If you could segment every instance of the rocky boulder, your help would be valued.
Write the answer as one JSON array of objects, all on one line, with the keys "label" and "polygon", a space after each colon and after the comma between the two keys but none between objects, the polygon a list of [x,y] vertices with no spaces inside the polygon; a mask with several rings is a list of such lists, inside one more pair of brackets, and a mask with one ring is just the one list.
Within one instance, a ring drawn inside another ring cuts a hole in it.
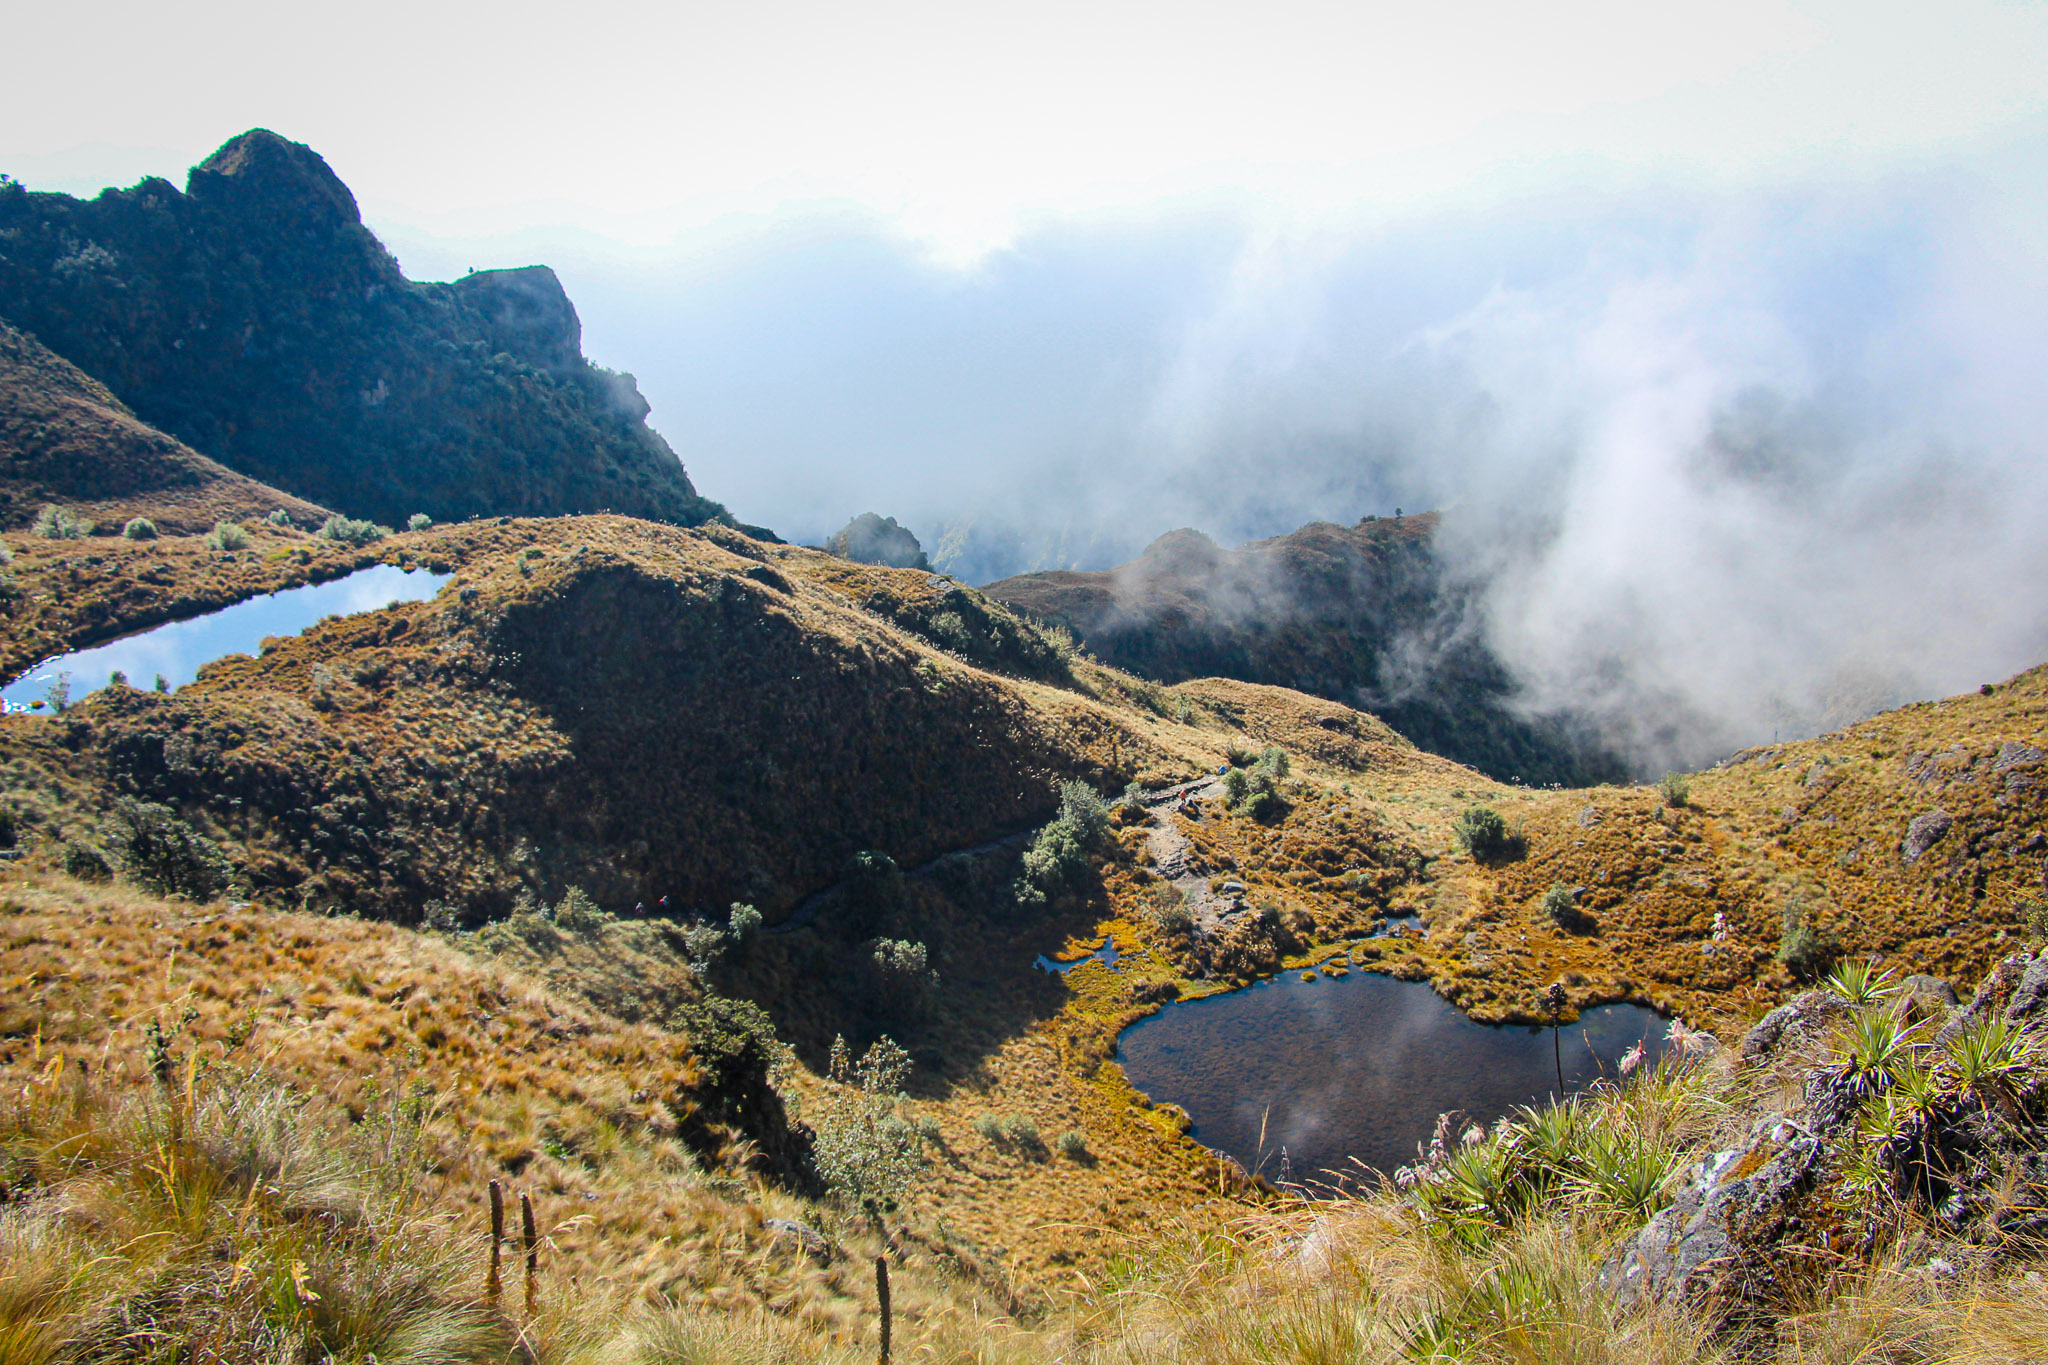
[{"label": "rocky boulder", "polygon": [[929,570],[928,559],[914,534],[891,518],[869,512],[857,516],[827,541],[823,548],[829,553],[858,562],[889,567]]}]

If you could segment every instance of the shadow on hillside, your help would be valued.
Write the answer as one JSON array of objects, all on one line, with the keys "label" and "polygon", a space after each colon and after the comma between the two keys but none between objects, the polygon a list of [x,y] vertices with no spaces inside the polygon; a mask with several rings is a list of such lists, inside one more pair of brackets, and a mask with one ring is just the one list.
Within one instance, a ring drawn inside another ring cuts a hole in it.
[{"label": "shadow on hillside", "polygon": [[[903,879],[898,900],[878,910],[838,891],[820,898],[808,922],[786,933],[765,935],[758,948],[717,983],[721,991],[755,1000],[808,1069],[826,1071],[834,1038],[843,1036],[856,1055],[885,1033],[909,1051],[916,1065],[908,1085],[912,1094],[928,1098],[985,1080],[986,1064],[1002,1047],[1058,1013],[1069,997],[1061,978],[1033,967],[1037,957],[1100,921],[1101,906],[1082,904],[1059,910],[1019,906],[1007,889],[1018,868],[1015,848],[1000,846],[942,860],[935,874]],[[909,971],[886,943],[924,948],[924,973]]]}]

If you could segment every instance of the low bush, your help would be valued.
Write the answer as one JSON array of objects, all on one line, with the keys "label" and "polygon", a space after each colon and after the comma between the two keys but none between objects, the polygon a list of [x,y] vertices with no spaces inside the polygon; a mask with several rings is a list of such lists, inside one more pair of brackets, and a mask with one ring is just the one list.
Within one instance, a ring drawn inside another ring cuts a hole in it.
[{"label": "low bush", "polygon": [[1286,750],[1279,746],[1268,746],[1248,767],[1242,762],[1251,756],[1233,744],[1229,755],[1234,766],[1224,774],[1222,782],[1226,803],[1231,809],[1263,823],[1284,813],[1285,803],[1280,794],[1280,785],[1291,772],[1291,760]]},{"label": "low bush", "polygon": [[1689,782],[1685,775],[1675,772],[1667,772],[1658,782],[1657,787],[1664,804],[1672,808],[1683,808],[1688,804],[1689,794]]},{"label": "low bush", "polygon": [[430,529],[433,524],[432,518],[423,513],[414,513],[407,519],[406,530],[413,532],[418,532]]},{"label": "low bush", "polygon": [[79,840],[67,840],[63,846],[62,861],[63,870],[68,874],[85,881],[102,882],[111,878],[112,869],[105,855],[94,845]]},{"label": "low bush", "polygon": [[812,1154],[819,1174],[827,1186],[873,1218],[901,1206],[925,1161],[922,1136],[898,1111],[911,1063],[908,1054],[885,1034],[855,1063],[842,1036],[834,1039],[829,1070],[830,1082],[811,1122],[816,1135]]},{"label": "low bush", "polygon": [[615,916],[603,910],[581,888],[570,886],[552,911],[552,920],[557,927],[571,933],[590,934],[615,921]]},{"label": "low bush", "polygon": [[330,517],[315,534],[317,538],[341,544],[360,545],[373,542],[391,534],[391,529],[366,520],[356,520],[337,514]]},{"label": "low bush", "polygon": [[129,520],[122,529],[122,537],[135,541],[147,541],[159,538],[159,530],[153,521],[146,517],[137,517]]},{"label": "low bush", "polygon": [[1070,781],[1062,785],[1059,813],[1040,831],[1022,857],[1023,874],[1014,890],[1020,902],[1037,903],[1077,890],[1090,870],[1091,858],[1109,829],[1109,808],[1086,782]]},{"label": "low bush", "polygon": [[1503,817],[1490,807],[1475,805],[1467,808],[1454,825],[1453,833],[1456,840],[1475,860],[1483,862],[1498,860],[1511,856],[1518,846],[1518,840],[1511,834]]},{"label": "low bush", "polygon": [[1061,1154],[1073,1160],[1079,1160],[1088,1155],[1088,1149],[1085,1137],[1078,1130],[1070,1129],[1061,1133],[1056,1140],[1056,1147]]},{"label": "low bush", "polygon": [[992,1114],[984,1113],[976,1118],[974,1125],[975,1130],[986,1142],[997,1143],[1002,1139],[1003,1132],[1000,1120]]},{"label": "low bush", "polygon": [[267,524],[280,529],[291,529],[295,525],[288,511],[280,507],[272,511],[266,518]]},{"label": "low bush", "polygon": [[95,522],[80,518],[70,509],[47,503],[40,509],[32,528],[35,535],[48,539],[81,539],[91,535],[96,528]]},{"label": "low bush", "polygon": [[246,549],[251,544],[251,538],[247,530],[240,524],[228,521],[219,521],[205,539],[205,544],[210,550],[230,552]]},{"label": "low bush", "polygon": [[207,901],[227,885],[232,866],[217,845],[194,830],[167,806],[120,798],[102,827],[102,842],[124,875],[160,895],[180,895],[194,901]]},{"label": "low bush", "polygon": [[1830,933],[1815,923],[1806,897],[1796,896],[1787,902],[1783,912],[1781,937],[1775,960],[1786,967],[1796,979],[1802,982],[1816,981],[1828,973],[1839,955],[1839,945]]}]

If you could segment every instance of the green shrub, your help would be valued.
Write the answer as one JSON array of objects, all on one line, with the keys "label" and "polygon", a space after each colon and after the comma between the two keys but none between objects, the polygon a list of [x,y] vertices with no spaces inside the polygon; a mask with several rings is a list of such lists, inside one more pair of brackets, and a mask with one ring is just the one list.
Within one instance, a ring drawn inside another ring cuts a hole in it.
[{"label": "green shrub", "polygon": [[975,1131],[986,1141],[992,1144],[1000,1142],[1003,1135],[1002,1125],[995,1115],[984,1113],[976,1118],[974,1125]]},{"label": "green shrub", "polygon": [[96,527],[94,522],[80,518],[70,509],[46,503],[40,510],[32,528],[35,535],[48,539],[80,539],[91,535]]},{"label": "green shrub", "polygon": [[1775,958],[1803,983],[1817,980],[1827,973],[1839,955],[1839,945],[1833,937],[1814,923],[1805,896],[1796,895],[1787,901],[1783,912],[1781,940]]},{"label": "green shrub", "polygon": [[1223,783],[1226,805],[1242,814],[1262,822],[1277,817],[1286,809],[1279,788],[1291,771],[1291,762],[1286,749],[1270,745],[1248,767],[1241,764],[1250,757],[1248,752],[1233,745],[1230,756],[1235,765],[1223,775]]},{"label": "green shrub", "polygon": [[1005,1120],[1003,1127],[1005,1135],[1014,1145],[1024,1148],[1034,1148],[1041,1145],[1039,1133],[1034,1121],[1026,1115],[1016,1114]]},{"label": "green shrub", "polygon": [[227,858],[212,841],[201,836],[167,806],[120,798],[102,826],[102,841],[122,872],[140,885],[161,895],[182,895],[194,901],[207,901],[226,885],[231,869]]},{"label": "green shrub", "polygon": [[280,507],[272,511],[266,518],[267,524],[280,529],[291,529],[295,525],[288,511]]},{"label": "green shrub", "polygon": [[1088,1147],[1084,1136],[1078,1130],[1070,1129],[1061,1133],[1056,1140],[1056,1147],[1061,1154],[1073,1160],[1080,1160],[1088,1154]]},{"label": "green shrub", "polygon": [[1689,792],[1689,782],[1685,775],[1675,772],[1668,772],[1658,781],[1657,788],[1666,806],[1674,808],[1683,808],[1688,804]]},{"label": "green shrub", "polygon": [[1187,896],[1177,887],[1169,883],[1154,887],[1148,894],[1145,914],[1154,927],[1163,935],[1171,938],[1186,935],[1193,927],[1193,917],[1187,906]]},{"label": "green shrub", "polygon": [[159,530],[153,521],[146,517],[138,517],[128,520],[122,530],[122,536],[130,540],[139,541],[156,540],[159,536]]},{"label": "green shrub", "polygon": [[208,549],[230,552],[246,549],[251,542],[249,533],[242,525],[228,521],[219,521],[204,540]]},{"label": "green shrub", "polygon": [[615,916],[601,909],[580,887],[570,886],[553,909],[552,920],[557,927],[568,932],[584,934],[592,933],[615,920]]},{"label": "green shrub", "polygon": [[829,1070],[830,1082],[811,1122],[815,1135],[812,1159],[826,1185],[873,1218],[900,1205],[925,1162],[919,1131],[897,1113],[910,1065],[908,1054],[886,1035],[878,1039],[857,1063],[852,1062],[844,1037],[834,1038]]},{"label": "green shrub", "polygon": [[764,921],[762,913],[752,905],[734,903],[730,906],[728,932],[736,946],[751,942],[761,931]]},{"label": "green shrub", "polygon": [[1577,913],[1574,894],[1571,889],[1561,884],[1553,884],[1545,893],[1541,902],[1542,909],[1550,919],[1561,927],[1566,927],[1576,921]]},{"label": "green shrub", "polygon": [[1109,809],[1100,796],[1085,782],[1069,781],[1061,787],[1060,809],[1054,819],[1042,828],[1022,857],[1023,876],[1015,889],[1019,900],[1034,903],[1078,889],[1090,869],[1090,857],[1109,829]]},{"label": "green shrub", "polygon": [[370,521],[353,519],[337,514],[330,517],[315,534],[317,538],[341,544],[360,545],[373,542],[391,534],[390,528],[378,525]]},{"label": "green shrub", "polygon": [[1487,861],[1506,857],[1512,852],[1515,842],[1502,816],[1490,807],[1476,805],[1468,808],[1458,819],[1452,831],[1456,840],[1477,861]]},{"label": "green shrub", "polygon": [[900,868],[889,855],[875,850],[864,850],[852,855],[844,884],[850,928],[858,935],[891,925],[901,916],[906,904],[905,882]]},{"label": "green shrub", "polygon": [[928,1011],[938,998],[939,974],[929,968],[927,946],[920,942],[880,938],[869,944],[872,978],[872,998],[878,1014],[899,1019],[915,1018]]},{"label": "green shrub", "polygon": [[413,532],[418,532],[431,528],[433,522],[431,518],[425,514],[416,512],[409,517],[406,524],[406,530]]},{"label": "green shrub", "polygon": [[1145,800],[1146,790],[1140,782],[1134,779],[1126,787],[1117,804],[1118,811],[1128,819],[1142,818],[1146,812]]},{"label": "green shrub", "polygon": [[91,844],[76,840],[67,840],[63,846],[62,857],[63,870],[69,875],[85,881],[100,882],[108,880],[113,873],[107,859],[99,849]]}]

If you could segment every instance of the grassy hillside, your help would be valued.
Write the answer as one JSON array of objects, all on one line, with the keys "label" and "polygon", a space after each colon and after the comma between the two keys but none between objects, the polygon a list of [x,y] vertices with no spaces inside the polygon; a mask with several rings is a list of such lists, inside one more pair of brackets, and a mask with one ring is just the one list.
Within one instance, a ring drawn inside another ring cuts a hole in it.
[{"label": "grassy hillside", "polygon": [[[0,869],[0,1066],[11,1079],[0,1244],[0,1342],[219,1339],[222,1358],[487,1359],[756,1360],[871,1357],[877,1324],[870,1255],[893,1257],[902,1359],[1236,1360],[1410,1359],[1427,1339],[1461,1360],[1719,1359],[1794,1320],[1792,1360],[1852,1359],[1857,1333],[1921,1332],[1943,1352],[2040,1339],[2022,1248],[1971,1260],[1909,1198],[1866,1244],[1824,1240],[1838,1276],[1746,1308],[1734,1336],[1709,1337],[1713,1314],[1630,1306],[1600,1288],[1599,1269],[1701,1155],[1742,1145],[1831,1045],[1765,1075],[1721,1061],[1607,1100],[1591,1133],[1651,1145],[1659,1173],[1641,1207],[1577,1190],[1474,1240],[1411,1189],[1302,1208],[1186,1137],[1187,1117],[1132,1091],[1114,1061],[1117,1032],[1162,1004],[1333,958],[1427,982],[1481,1018],[1532,1020],[1553,981],[1571,1010],[1621,998],[1673,1009],[1730,1043],[1832,952],[1970,985],[2027,939],[2041,886],[2048,670],[1803,743],[1754,751],[1676,787],[1517,788],[1420,749],[1375,717],[1295,690],[1213,677],[1166,687],[1091,662],[1068,641],[945,579],[702,530],[602,517],[438,527],[347,550],[268,528],[232,557],[175,536],[153,544],[13,538],[18,656],[380,557],[452,572],[438,598],[336,621],[215,666],[171,697],[109,688],[54,716],[0,720],[0,795],[18,856]],[[907,1050],[911,1071],[888,1111],[917,1154],[914,1180],[877,1222],[819,1164],[817,1141],[858,1104],[832,1077],[835,1037],[859,1055],[885,1034]],[[479,1236],[489,1179],[532,1195],[547,1242],[532,1316],[514,1256],[494,1297]],[[1119,807],[1057,878],[1030,879],[1064,781],[1115,796],[1134,780],[1158,794]],[[161,804],[160,844],[217,875],[166,899],[127,800]],[[1029,968],[1038,953],[1074,959],[1108,935],[1121,958],[1054,977]],[[1454,834],[1476,806],[1502,816],[1500,843],[1473,856]],[[1217,767],[1271,777],[1264,798],[1229,803]],[[815,1256],[768,1218],[802,1222],[832,1243]],[[1789,911],[1812,952],[1780,964]],[[1939,1282],[1914,1270],[1938,1256],[1965,1267]],[[1363,937],[1405,911],[1421,932]],[[1215,914],[1223,883],[1256,914]],[[1162,794],[1199,778],[1190,810]],[[307,1227],[356,1229],[311,1248]]]},{"label": "grassy hillside", "polygon": [[0,322],[0,527],[26,529],[45,505],[60,504],[112,534],[133,517],[147,517],[163,532],[204,532],[221,520],[260,519],[281,508],[302,525],[320,526],[330,511],[233,472],[143,422],[100,384],[25,334]]},{"label": "grassy hillside", "polygon": [[420,511],[440,521],[495,514],[564,514],[609,509],[690,525],[723,513],[697,494],[673,451],[644,423],[648,408],[630,377],[596,369],[581,357],[579,321],[557,278],[543,266],[482,272],[452,284],[412,283],[361,221],[352,195],[314,151],[262,129],[236,136],[190,173],[184,192],[155,177],[84,201],[0,183],[0,316],[101,382],[144,421],[241,473],[345,512],[395,525]]},{"label": "grassy hillside", "polygon": [[1103,572],[1047,571],[1006,578],[987,587],[989,596],[1032,617],[1071,630],[1088,649],[1115,666],[1168,683],[1215,675],[1283,686],[1370,709],[1418,744],[1509,781],[1576,784],[1620,774],[1621,763],[1565,717],[1531,717],[1513,709],[1514,680],[1485,647],[1472,622],[1477,609],[1467,589],[1451,581],[1430,546],[1440,518],[1433,514],[1368,520],[1349,527],[1318,522],[1283,536],[1225,551],[1195,530],[1171,531],[1131,562]]}]

